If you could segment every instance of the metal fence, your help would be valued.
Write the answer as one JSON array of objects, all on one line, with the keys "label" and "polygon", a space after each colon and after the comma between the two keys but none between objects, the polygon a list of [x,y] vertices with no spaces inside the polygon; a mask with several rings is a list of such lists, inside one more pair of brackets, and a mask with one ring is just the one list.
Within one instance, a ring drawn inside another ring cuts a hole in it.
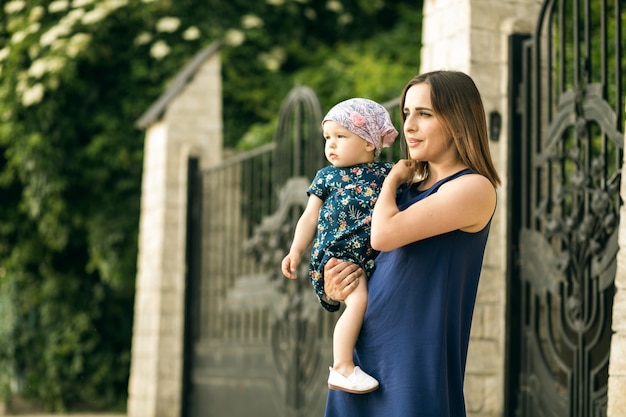
[{"label": "metal fence", "polygon": [[[317,171],[326,164],[320,125],[322,117],[319,101],[309,88],[298,86],[293,89],[283,102],[274,142],[228,159],[218,166],[197,173],[194,200],[199,201],[197,221],[189,232],[198,234],[199,246],[195,252],[197,273],[190,274],[188,305],[187,376],[187,415],[266,415],[321,416],[325,400],[328,366],[332,364],[332,330],[339,315],[329,313],[320,307],[306,273],[309,259],[303,259],[298,280],[286,280],[280,272],[280,262],[289,249],[296,223],[307,202],[306,189]],[[385,152],[383,159],[397,158],[398,147]]]}]

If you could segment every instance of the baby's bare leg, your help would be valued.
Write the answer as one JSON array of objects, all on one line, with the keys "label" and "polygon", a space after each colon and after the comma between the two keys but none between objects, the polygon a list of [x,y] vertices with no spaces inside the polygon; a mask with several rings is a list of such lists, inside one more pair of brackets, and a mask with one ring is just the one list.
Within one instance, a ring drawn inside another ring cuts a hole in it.
[{"label": "baby's bare leg", "polygon": [[362,279],[354,291],[344,300],[346,307],[336,324],[333,336],[333,354],[334,358],[333,369],[345,376],[351,375],[354,371],[353,351],[360,331],[362,326],[363,320],[367,305],[367,285],[366,280]]}]

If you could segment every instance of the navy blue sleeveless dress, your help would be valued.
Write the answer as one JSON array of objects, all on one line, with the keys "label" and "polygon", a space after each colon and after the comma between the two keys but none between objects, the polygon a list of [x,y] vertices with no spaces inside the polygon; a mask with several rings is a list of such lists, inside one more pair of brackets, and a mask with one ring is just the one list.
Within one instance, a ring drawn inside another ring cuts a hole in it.
[{"label": "navy blue sleeveless dress", "polygon": [[[376,269],[368,281],[369,293],[368,305],[362,329],[355,350],[355,363],[381,382],[380,388],[372,393],[358,395],[329,389],[325,417],[462,417],[466,415],[463,391],[463,385],[471,323],[485,248],[490,226],[490,222],[484,229],[476,233],[468,233],[458,230],[415,242],[392,251],[380,253],[376,260]],[[418,191],[416,185],[406,189],[398,199],[398,208],[402,210],[436,192],[443,183],[472,172],[465,170],[439,181],[426,191]]]}]

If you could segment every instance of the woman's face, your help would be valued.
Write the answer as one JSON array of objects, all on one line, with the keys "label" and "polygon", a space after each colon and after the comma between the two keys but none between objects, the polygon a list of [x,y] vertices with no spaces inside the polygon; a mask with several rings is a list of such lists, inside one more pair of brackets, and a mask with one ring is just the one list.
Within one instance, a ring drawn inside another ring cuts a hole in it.
[{"label": "woman's face", "polygon": [[405,98],[403,111],[405,116],[404,127],[404,133],[410,158],[414,160],[426,162],[437,162],[452,153],[455,153],[455,149],[452,143],[452,138],[448,138],[445,130],[432,108],[430,96],[431,91],[429,85],[425,83],[421,83],[412,86],[407,90]]},{"label": "woman's face", "polygon": [[335,121],[330,120],[323,123],[323,133],[325,140],[325,155],[328,161],[336,167],[347,167],[361,163],[369,162],[373,160],[374,145],[347,129]]}]

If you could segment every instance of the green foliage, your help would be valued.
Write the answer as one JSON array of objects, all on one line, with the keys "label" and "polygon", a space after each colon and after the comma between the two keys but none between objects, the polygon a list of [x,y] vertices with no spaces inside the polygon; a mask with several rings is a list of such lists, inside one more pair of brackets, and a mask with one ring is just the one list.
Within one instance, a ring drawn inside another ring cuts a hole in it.
[{"label": "green foliage", "polygon": [[328,109],[339,101],[352,97],[360,96],[383,102],[398,97],[405,83],[419,71],[419,47],[421,35],[419,30],[421,23],[421,13],[407,8],[404,19],[388,31],[381,33],[375,37],[356,42],[342,43],[332,49],[328,47],[318,50],[316,56],[319,66],[308,66],[294,74],[294,80],[299,83],[310,86],[318,95],[324,109]]},{"label": "green foliage", "polygon": [[394,98],[418,66],[420,6],[413,1],[313,0],[224,1],[167,0],[9,0],[0,9],[0,338],[0,396],[19,394],[54,411],[89,409],[124,409],[129,369],[144,133],[135,129],[133,124],[164,90],[167,82],[203,47],[222,37],[227,43],[222,50],[225,140],[227,146],[255,146],[270,139],[282,100],[297,81],[316,88],[325,107],[349,96],[360,95],[383,101]]},{"label": "green foliage", "polygon": [[[123,407],[128,379],[143,143],[133,124],[160,91],[154,84],[162,86],[172,72],[143,71],[136,77],[131,75],[138,66],[149,68],[156,62],[149,54],[134,56],[132,45],[140,30],[154,24],[154,15],[145,15],[146,7],[113,8],[111,2],[101,2],[108,7],[102,10],[88,2],[82,11],[83,19],[69,23],[71,11],[43,7],[32,2],[15,11],[21,2],[12,2],[5,6],[6,29],[11,35],[10,42],[3,47],[0,111],[3,126],[0,132],[1,167],[0,190],[2,225],[0,232],[0,280],[4,288],[0,295],[0,305],[10,319],[2,329],[3,350],[0,354],[0,368],[6,371],[2,391],[7,395],[9,382],[17,383],[21,395],[59,411],[84,405],[94,408]],[[86,16],[99,22],[88,27]]]},{"label": "green foliage", "polygon": [[[235,147],[250,125],[272,123],[278,113],[282,99],[296,83],[313,87],[325,103],[329,89],[342,88],[351,76],[377,77],[361,81],[371,87],[382,81],[387,84],[403,85],[405,79],[393,79],[399,70],[385,70],[386,66],[403,66],[408,61],[411,74],[418,68],[421,27],[421,2],[407,1],[329,1],[324,0],[298,1],[285,0],[242,5],[239,10],[243,27],[240,31],[231,28],[226,34],[241,33],[245,40],[242,44],[223,50],[224,135],[225,145]],[[367,57],[350,51],[354,48],[367,48],[372,62],[377,62],[381,69],[376,75],[365,72],[353,74],[362,63],[367,66]],[[307,76],[299,76],[298,72],[308,68],[319,82],[316,86]],[[401,87],[396,87],[386,100],[398,94]],[[333,67],[333,59],[340,59],[339,67]],[[263,16],[258,23],[249,16]],[[364,90],[363,95],[371,96],[373,92]],[[391,57],[403,57],[395,63]],[[346,95],[354,94],[345,88]],[[397,36],[387,35],[391,30]],[[269,3],[281,3],[275,7]],[[403,29],[395,29],[402,23]],[[400,34],[410,37],[398,38]],[[272,140],[267,137],[260,142]],[[324,86],[323,91],[315,89]],[[403,24],[407,20],[413,24]]]},{"label": "green foliage", "polygon": [[[384,102],[398,97],[406,82],[419,72],[419,48],[421,36],[421,9],[397,3],[396,13],[404,17],[386,31],[382,31],[373,36],[347,42],[339,41],[333,44],[322,45],[307,55],[305,64],[288,76],[289,81],[285,82],[285,73],[269,74],[266,78],[272,87],[266,90],[250,87],[251,93],[266,94],[277,90],[283,98],[294,85],[305,85],[311,87],[319,97],[323,111],[340,101],[358,96]],[[258,102],[259,109],[255,114],[264,116],[255,120],[255,125],[244,125],[247,129],[243,139],[237,142],[240,149],[249,149],[256,145],[267,143],[272,140],[279,104],[270,97],[249,97],[249,102]],[[247,81],[234,75],[233,82],[226,83],[225,88],[240,88]],[[399,112],[394,120],[399,127]],[[240,120],[233,113],[231,121]],[[300,55],[302,47],[293,49]],[[273,103],[269,106],[262,107],[264,102]],[[235,70],[226,67],[225,71]],[[240,105],[232,109],[241,109]],[[249,96],[240,94],[241,98]]]}]

